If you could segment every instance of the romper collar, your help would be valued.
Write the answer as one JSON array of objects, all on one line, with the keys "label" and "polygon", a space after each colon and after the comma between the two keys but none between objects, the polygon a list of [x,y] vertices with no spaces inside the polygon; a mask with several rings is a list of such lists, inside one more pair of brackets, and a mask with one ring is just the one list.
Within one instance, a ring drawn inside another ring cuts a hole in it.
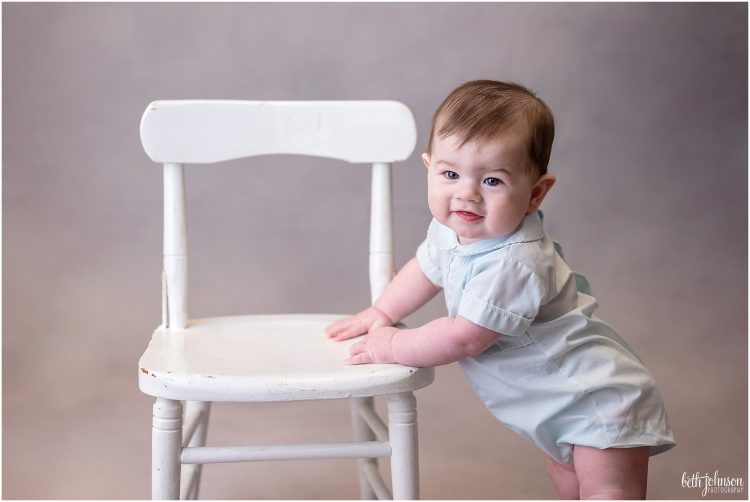
[{"label": "romper collar", "polygon": [[542,223],[543,215],[539,209],[536,213],[526,216],[515,230],[503,236],[497,238],[482,240],[466,245],[460,244],[454,231],[434,220],[435,236],[439,249],[450,250],[452,254],[460,256],[467,256],[492,251],[511,244],[541,240],[544,236]]}]

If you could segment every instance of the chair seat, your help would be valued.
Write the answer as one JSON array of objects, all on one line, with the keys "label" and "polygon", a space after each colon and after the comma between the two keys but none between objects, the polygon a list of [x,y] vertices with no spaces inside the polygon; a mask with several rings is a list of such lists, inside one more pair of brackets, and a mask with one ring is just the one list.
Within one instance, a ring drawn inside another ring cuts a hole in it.
[{"label": "chair seat", "polygon": [[335,342],[325,336],[323,328],[344,315],[311,314],[218,317],[190,320],[185,330],[167,330],[158,327],[139,363],[139,384],[141,391],[151,396],[177,400],[216,401],[285,401],[315,399],[362,397],[417,390],[430,384],[434,378],[434,370],[391,364],[344,365],[343,361],[348,355],[348,349],[357,339]]}]

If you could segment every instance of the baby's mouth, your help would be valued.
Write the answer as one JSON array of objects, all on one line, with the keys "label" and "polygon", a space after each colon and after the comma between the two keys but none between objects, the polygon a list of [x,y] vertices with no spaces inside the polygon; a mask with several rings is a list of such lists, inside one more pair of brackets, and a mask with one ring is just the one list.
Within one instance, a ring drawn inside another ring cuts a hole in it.
[{"label": "baby's mouth", "polygon": [[465,221],[470,222],[475,222],[480,220],[484,217],[477,214],[467,211],[454,211],[455,214]]}]

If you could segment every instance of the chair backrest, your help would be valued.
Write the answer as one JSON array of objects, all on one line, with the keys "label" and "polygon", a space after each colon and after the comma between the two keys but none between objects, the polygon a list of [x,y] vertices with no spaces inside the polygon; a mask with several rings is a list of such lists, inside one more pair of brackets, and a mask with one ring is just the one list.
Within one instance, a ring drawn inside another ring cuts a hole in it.
[{"label": "chair backrest", "polygon": [[393,101],[247,101],[225,100],[177,100],[172,101],[155,101],[148,106],[142,117],[140,131],[143,147],[152,161],[164,164],[164,230],[163,325],[173,330],[187,327],[188,256],[185,207],[184,164],[213,163],[251,156],[274,154],[294,154],[333,158],[350,162],[372,164],[372,189],[369,263],[371,296],[374,302],[394,275],[391,185],[391,163],[407,160],[416,145],[416,126],[411,112],[404,104]]}]

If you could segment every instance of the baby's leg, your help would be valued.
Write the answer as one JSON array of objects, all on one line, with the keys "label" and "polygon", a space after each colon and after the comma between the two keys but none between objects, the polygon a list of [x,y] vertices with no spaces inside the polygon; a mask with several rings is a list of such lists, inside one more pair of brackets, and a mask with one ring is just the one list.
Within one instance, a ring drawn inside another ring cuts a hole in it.
[{"label": "baby's leg", "polygon": [[580,487],[580,499],[645,499],[646,495],[649,454],[649,447],[596,449],[598,448],[575,445],[573,454],[576,473]]},{"label": "baby's leg", "polygon": [[547,465],[547,470],[555,485],[558,495],[560,499],[567,499],[571,500],[579,498],[579,484],[575,469],[572,464],[561,464],[547,455],[546,461]]}]

